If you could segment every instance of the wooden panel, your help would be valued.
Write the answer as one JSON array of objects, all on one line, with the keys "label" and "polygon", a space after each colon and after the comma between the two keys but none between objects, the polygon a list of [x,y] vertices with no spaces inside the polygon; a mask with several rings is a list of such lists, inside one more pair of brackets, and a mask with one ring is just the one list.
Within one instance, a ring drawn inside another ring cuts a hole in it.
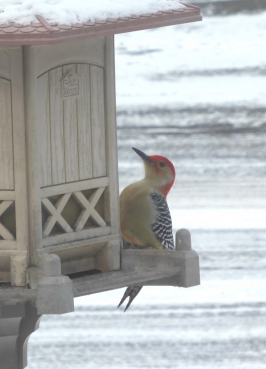
[{"label": "wooden panel", "polygon": [[0,149],[0,190],[9,190],[14,189],[14,175],[13,152],[12,122],[11,105],[11,94],[10,81],[0,79]]},{"label": "wooden panel", "polygon": [[63,113],[63,102],[61,96],[61,85],[60,80],[62,76],[62,68],[61,67],[54,69],[49,72],[50,96],[50,109],[51,131],[51,141],[52,163],[52,183],[54,184],[65,183],[65,173],[64,138]]},{"label": "wooden panel", "polygon": [[10,48],[1,47],[0,50],[0,61],[1,59],[0,68],[0,73],[1,77],[7,80],[11,80],[11,72],[10,68],[11,60],[9,52],[12,49]]},{"label": "wooden panel", "polygon": [[83,255],[85,252],[87,257],[94,256],[106,242],[113,242],[120,241],[120,237],[108,235],[106,236],[102,236],[95,238],[86,239],[74,241],[70,243],[69,242],[51,246],[47,246],[46,249],[47,252],[55,252],[61,258],[62,254],[66,255],[66,258],[70,259],[70,254],[72,258],[73,253],[74,254],[81,258],[79,250],[84,250]]},{"label": "wooden panel", "polygon": [[[66,182],[76,181],[79,179],[78,156],[77,128],[77,97],[80,95],[70,95],[72,96],[64,97],[63,101],[64,123],[64,129],[65,151],[65,162],[66,178]],[[70,79],[75,73],[75,65],[74,64],[70,65],[63,66],[63,73],[65,73],[69,70],[71,70],[67,75],[66,79]],[[77,79],[79,84],[79,78]]]},{"label": "wooden panel", "polygon": [[50,112],[49,89],[49,74],[47,73],[38,78],[38,115],[40,131],[40,146],[41,156],[40,160],[41,168],[41,186],[48,186],[52,184],[52,177],[51,154],[51,143],[50,120]]},{"label": "wooden panel", "polygon": [[[4,250],[17,250],[18,246],[18,242],[15,240],[0,240],[0,252]],[[1,259],[1,254],[0,257]],[[1,266],[0,269],[1,271]]]},{"label": "wooden panel", "polygon": [[82,191],[99,187],[109,186],[109,180],[106,176],[101,178],[93,179],[74,183],[64,184],[59,185],[50,187],[43,188],[41,191],[41,197],[44,198],[62,194],[75,192],[78,191]]},{"label": "wooden panel", "polygon": [[[0,240],[0,251],[7,250],[17,250],[17,241],[15,240]],[[1,258],[1,254],[0,256]],[[0,269],[1,271],[1,267]]]},{"label": "wooden panel", "polygon": [[43,243],[43,247],[50,246],[58,244],[66,243],[80,240],[108,235],[112,232],[109,226],[104,226],[106,227],[99,227],[92,229],[86,229],[79,232],[66,233],[64,234],[43,238],[42,245]]},{"label": "wooden panel", "polygon": [[[38,82],[39,103],[41,134],[41,166],[42,176],[41,187],[43,187],[105,176],[106,172],[105,106],[104,97],[104,81],[103,68],[86,64],[70,64],[53,69],[39,77]],[[77,91],[70,91],[70,82],[72,77],[78,81]],[[67,87],[65,92],[65,82]]]},{"label": "wooden panel", "polygon": [[106,175],[106,160],[105,137],[105,133],[104,94],[103,69],[99,67],[95,66],[91,66],[91,108],[92,130],[92,149],[93,171],[93,177],[98,177]]},{"label": "wooden panel", "polygon": [[[54,45],[44,45],[38,46],[38,62],[37,66],[38,70],[38,76],[44,73],[48,70],[50,70],[60,65],[73,63],[75,61],[86,61],[86,63],[97,64],[95,65],[104,66],[104,55],[105,37],[100,37],[102,38],[97,37],[97,38],[79,40],[68,42],[58,43]],[[0,57],[2,61],[2,56],[0,52]]]},{"label": "wooden panel", "polygon": [[90,69],[89,65],[85,64],[77,64],[77,72],[80,77],[80,98],[77,99],[78,125],[78,146],[79,168],[79,178],[80,180],[92,178],[91,141],[91,119],[90,112],[91,114],[90,101]]},{"label": "wooden panel", "polygon": [[0,191],[0,201],[5,200],[15,200],[15,192],[13,191]]}]

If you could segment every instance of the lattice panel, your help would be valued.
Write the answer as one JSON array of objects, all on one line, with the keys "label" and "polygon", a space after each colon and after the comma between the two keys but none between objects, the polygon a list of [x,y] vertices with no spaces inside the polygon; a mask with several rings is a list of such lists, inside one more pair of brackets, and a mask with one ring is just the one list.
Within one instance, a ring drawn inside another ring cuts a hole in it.
[{"label": "lattice panel", "polygon": [[104,218],[104,191],[106,187],[99,187],[99,188],[82,191],[77,191],[60,195],[48,197],[42,199],[43,238],[44,237],[60,234],[78,232],[87,229],[106,226],[107,224]]},{"label": "lattice panel", "polygon": [[0,199],[0,240],[15,240],[16,236],[16,230],[15,211],[15,201],[11,200],[7,200],[1,201]]}]

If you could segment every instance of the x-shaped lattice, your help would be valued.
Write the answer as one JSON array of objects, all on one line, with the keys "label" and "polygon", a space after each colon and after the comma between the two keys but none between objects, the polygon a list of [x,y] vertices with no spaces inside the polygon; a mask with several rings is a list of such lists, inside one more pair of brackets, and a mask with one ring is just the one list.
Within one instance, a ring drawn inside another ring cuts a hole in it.
[{"label": "x-shaped lattice", "polygon": [[73,230],[62,216],[61,214],[63,210],[71,195],[71,193],[69,193],[61,196],[56,203],[55,206],[51,203],[49,199],[47,198],[42,199],[42,203],[47,211],[48,211],[50,215],[47,219],[45,224],[43,228],[43,236],[46,237],[50,234],[55,224],[56,223],[60,224],[59,225],[66,233],[73,232]]},{"label": "x-shaped lattice", "polygon": [[[43,236],[45,237],[49,236],[56,222],[61,227],[64,232],[69,233],[75,231],[81,231],[84,227],[89,217],[92,217],[95,222],[100,226],[105,226],[106,222],[102,218],[95,209],[95,207],[99,200],[102,194],[106,187],[100,187],[94,191],[88,199],[80,191],[72,193],[65,194],[61,196],[58,200],[54,206],[48,198],[42,199],[42,203],[49,214],[43,228]],[[70,226],[61,214],[69,199],[72,194],[77,202],[83,209],[80,214],[74,226],[74,230]]]},{"label": "x-shaped lattice", "polygon": [[[1,223],[0,224],[0,236],[5,240],[14,240],[14,237],[6,227]],[[2,201],[2,203],[0,205],[0,218],[4,212],[9,208],[14,201],[6,200],[7,201]]]},{"label": "x-shaped lattice", "polygon": [[96,223],[100,226],[106,226],[106,222],[103,219],[95,209],[95,207],[101,196],[105,188],[106,187],[100,187],[94,191],[88,199],[81,193],[83,192],[74,192],[73,195],[76,200],[83,209],[79,217],[76,222],[74,227],[76,232],[82,230],[86,223],[90,216],[91,217],[92,217]]}]

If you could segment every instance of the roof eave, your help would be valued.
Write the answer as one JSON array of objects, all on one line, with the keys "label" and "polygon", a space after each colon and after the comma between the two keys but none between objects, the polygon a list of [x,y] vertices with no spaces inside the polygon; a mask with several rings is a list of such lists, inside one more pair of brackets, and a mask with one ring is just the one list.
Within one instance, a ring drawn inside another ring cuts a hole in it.
[{"label": "roof eave", "polygon": [[153,14],[144,15],[127,18],[120,18],[113,20],[100,21],[90,25],[82,26],[78,28],[73,25],[70,30],[63,30],[56,27],[50,27],[50,29],[43,33],[34,32],[25,34],[21,33],[6,34],[2,33],[0,35],[0,46],[36,45],[54,44],[79,40],[106,36],[110,35],[136,31],[161,27],[201,21],[202,19],[200,12],[200,8],[196,6],[186,4],[186,9],[184,10],[177,9],[177,10],[166,12],[160,12]]}]

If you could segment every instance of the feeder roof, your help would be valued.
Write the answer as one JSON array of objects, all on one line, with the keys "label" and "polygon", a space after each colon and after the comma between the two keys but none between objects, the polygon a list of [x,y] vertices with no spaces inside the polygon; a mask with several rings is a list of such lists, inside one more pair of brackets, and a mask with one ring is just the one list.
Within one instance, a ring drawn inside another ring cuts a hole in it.
[{"label": "feeder roof", "polygon": [[[5,18],[1,12],[1,4],[4,0],[0,0],[0,46],[30,45],[53,44],[78,40],[82,39],[98,37],[153,28],[192,22],[201,20],[200,9],[194,5],[182,4],[175,0],[148,0],[148,4],[152,2],[157,3],[157,7],[147,7],[153,11],[142,15],[140,9],[144,10],[147,8],[135,7],[133,12],[131,8],[127,16],[118,16],[126,14],[125,11],[111,12],[103,12],[98,15],[94,12],[92,16],[85,22],[82,16],[75,18],[79,20],[75,23],[69,23],[70,18],[58,17],[58,21],[50,19],[56,19],[54,15],[46,18],[42,15],[34,15],[34,19],[30,22],[32,15],[28,17],[22,17],[14,16],[14,21],[10,21],[10,16]],[[14,6],[18,3],[23,3],[23,1],[13,0]],[[9,21],[1,24],[2,19],[9,19]],[[108,14],[114,15],[112,17],[103,17]],[[35,2],[39,0],[28,0],[28,2]],[[76,2],[72,0],[73,8]],[[167,4],[172,6],[163,6],[163,3]],[[63,2],[68,0],[56,0]],[[85,0],[76,0],[80,2]]]}]

